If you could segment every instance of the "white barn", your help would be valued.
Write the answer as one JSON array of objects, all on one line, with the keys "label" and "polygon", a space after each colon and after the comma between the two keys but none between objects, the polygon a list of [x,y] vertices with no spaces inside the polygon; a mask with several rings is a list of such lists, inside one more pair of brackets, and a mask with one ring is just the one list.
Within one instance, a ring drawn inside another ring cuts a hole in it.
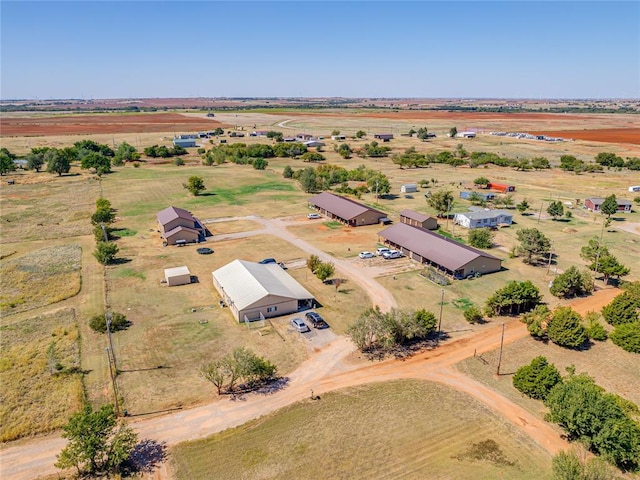
[{"label": "white barn", "polygon": [[169,268],[164,270],[166,284],[169,286],[176,286],[183,285],[191,283],[191,275],[189,270],[187,266],[179,266],[181,267]]},{"label": "white barn", "polygon": [[263,264],[237,259],[232,262],[212,272],[213,284],[226,304],[238,322],[260,320],[267,318],[294,313],[312,306],[314,301],[314,296],[277,264]]},{"label": "white barn", "polygon": [[505,210],[478,210],[480,211],[475,211],[460,213],[456,213],[454,219],[454,223],[458,224],[466,228],[473,228],[496,227],[499,225],[511,225],[513,221],[513,215]]}]

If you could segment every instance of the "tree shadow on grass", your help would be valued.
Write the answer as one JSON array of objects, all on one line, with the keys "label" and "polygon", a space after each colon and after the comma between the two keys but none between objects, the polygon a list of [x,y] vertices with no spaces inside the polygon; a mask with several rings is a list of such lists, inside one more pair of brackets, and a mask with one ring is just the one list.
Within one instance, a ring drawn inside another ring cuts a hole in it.
[{"label": "tree shadow on grass", "polygon": [[110,263],[110,265],[121,265],[126,264],[131,262],[132,260],[128,258],[114,258]]}]

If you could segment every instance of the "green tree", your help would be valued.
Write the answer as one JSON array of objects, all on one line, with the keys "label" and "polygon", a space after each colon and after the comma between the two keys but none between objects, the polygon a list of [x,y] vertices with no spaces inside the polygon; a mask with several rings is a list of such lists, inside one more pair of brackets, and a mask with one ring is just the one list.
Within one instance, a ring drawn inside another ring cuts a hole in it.
[{"label": "green tree", "polygon": [[544,157],[535,157],[531,159],[531,166],[536,170],[547,169],[552,168],[548,159]]},{"label": "green tree", "polygon": [[463,311],[463,315],[466,321],[472,324],[482,322],[483,316],[481,310],[477,306],[473,305]]},{"label": "green tree", "polygon": [[66,155],[57,150],[58,149],[51,149],[47,150],[43,157],[47,164],[47,172],[56,173],[60,176],[64,173],[69,173],[71,166],[70,158],[69,160],[70,155]]},{"label": "green tree", "polygon": [[134,431],[123,422],[118,422],[113,406],[109,404],[94,412],[89,404],[80,412],[73,414],[63,429],[62,436],[70,441],[57,457],[56,467],[62,469],[75,467],[79,474],[99,474],[104,473],[111,474],[117,472],[121,464],[128,459],[137,443],[137,436]]},{"label": "green tree", "polygon": [[513,376],[513,384],[515,388],[529,397],[537,399],[544,400],[554,386],[562,381],[561,375],[555,365],[549,363],[545,356],[538,356],[533,359],[530,364],[520,367]]},{"label": "green tree", "polygon": [[322,262],[320,258],[316,255],[312,254],[307,260],[306,263],[307,269],[308,267],[310,271],[315,274],[319,266]]},{"label": "green tree", "polygon": [[551,201],[546,211],[551,217],[552,215],[554,222],[559,217],[561,217],[564,213],[564,208],[562,202],[558,200],[559,201]]},{"label": "green tree", "polygon": [[584,345],[588,340],[587,332],[582,323],[582,319],[580,315],[569,307],[557,307],[554,311],[547,326],[547,336],[552,342],[564,347],[573,348],[578,348]]},{"label": "green tree", "polygon": [[111,172],[111,160],[110,158],[99,153],[91,152],[84,156],[81,160],[81,169],[95,169],[96,173],[100,175]]},{"label": "green tree", "polygon": [[111,263],[115,260],[115,256],[119,250],[118,246],[112,242],[107,242],[101,241],[97,242],[96,249],[93,254],[100,264],[107,265]]},{"label": "green tree", "polygon": [[640,301],[628,292],[623,292],[622,294],[618,295],[607,305],[602,308],[602,315],[605,320],[608,323],[615,326],[616,325],[639,321],[638,310],[640,307]]},{"label": "green tree", "polygon": [[[117,312],[111,313],[110,331],[113,332],[124,330],[128,328],[131,324],[127,319],[125,315]],[[89,322],[90,328],[96,332],[101,333],[107,333],[107,318],[106,314],[96,315],[91,318]]]},{"label": "green tree", "polygon": [[569,451],[563,451],[555,455],[552,459],[553,480],[620,480],[614,469],[606,463],[603,459],[596,457],[587,460],[587,459],[578,455],[574,449]]},{"label": "green tree", "polygon": [[428,140],[429,136],[428,129],[425,127],[420,127],[417,132],[417,138],[423,141],[424,141]]},{"label": "green tree", "polygon": [[345,143],[344,143],[339,146],[336,150],[341,157],[345,159],[349,159],[352,155],[353,151],[349,145]]},{"label": "green tree", "polygon": [[640,353],[640,320],[628,323],[618,324],[610,335],[612,342],[627,351],[634,353]]},{"label": "green tree", "polygon": [[468,234],[468,244],[476,248],[488,249],[492,247],[494,242],[494,233],[491,229],[487,228],[476,228],[470,230]]},{"label": "green tree", "polygon": [[11,171],[14,171],[16,168],[12,158],[4,152],[0,152],[0,175],[3,175]]},{"label": "green tree", "polygon": [[283,177],[286,178],[292,178],[294,173],[294,172],[291,166],[287,165],[284,168],[283,173]]},{"label": "green tree", "polygon": [[217,360],[217,361],[201,366],[200,373],[201,376],[210,382],[216,387],[218,396],[222,394],[222,390],[227,379],[228,373],[225,362],[221,360]]},{"label": "green tree", "polygon": [[527,324],[527,330],[534,338],[542,340],[547,340],[547,325],[551,316],[551,312],[546,305],[537,305],[534,309],[526,313],[521,317],[521,321]]},{"label": "green tree", "polygon": [[307,193],[311,193],[317,191],[317,179],[315,171],[312,167],[308,167],[301,171],[298,181],[302,189]]},{"label": "green tree", "polygon": [[551,245],[550,241],[542,232],[535,228],[529,228],[527,229],[521,229],[516,232],[517,239],[521,242],[518,248],[518,252],[526,255],[525,262],[531,264],[535,255],[537,257],[549,253]]},{"label": "green tree", "polygon": [[115,220],[115,214],[111,208],[99,208],[92,214],[91,221],[93,225],[107,224],[112,224]]},{"label": "green tree", "polygon": [[590,274],[586,271],[580,272],[575,266],[571,266],[561,274],[553,279],[550,289],[551,294],[557,297],[564,298],[572,298],[576,296],[584,295],[592,291],[594,286],[593,281]]},{"label": "green tree", "polygon": [[499,289],[490,297],[486,300],[486,312],[488,316],[510,314],[519,314],[530,310],[540,304],[542,298],[538,289],[530,280],[521,282],[515,281],[508,282],[503,288]]},{"label": "green tree", "polygon": [[314,272],[318,279],[324,282],[335,273],[335,268],[332,262],[321,262],[316,268]]},{"label": "green tree", "polygon": [[134,147],[126,142],[122,142],[119,146],[115,153],[113,160],[113,165],[118,166],[123,164],[126,162],[131,162],[136,161],[140,159],[140,155]]},{"label": "green tree", "polygon": [[481,187],[486,188],[490,182],[488,178],[482,176],[475,179],[474,179],[473,183],[477,186]]},{"label": "green tree", "polygon": [[454,199],[451,191],[440,190],[432,193],[427,199],[427,203],[436,210],[438,218],[442,218],[446,213],[447,215],[449,211],[454,202]]},{"label": "green tree", "polygon": [[190,176],[186,184],[183,184],[183,187],[189,191],[192,195],[197,196],[206,189],[203,178],[198,176]]},{"label": "green tree", "polygon": [[268,165],[269,164],[267,160],[263,158],[257,158],[253,160],[252,165],[254,169],[259,170],[265,170]]},{"label": "green tree", "polygon": [[528,210],[530,206],[526,199],[524,200],[523,200],[518,204],[516,206],[517,210],[522,214],[523,214]]},{"label": "green tree", "polygon": [[30,152],[26,157],[27,163],[26,168],[30,170],[34,170],[39,173],[41,169],[45,163],[44,156],[44,152],[40,153],[36,153]]},{"label": "green tree", "polygon": [[269,138],[274,140],[277,142],[282,142],[284,137],[282,132],[274,131],[268,131],[266,135],[268,139]]},{"label": "green tree", "polygon": [[334,129],[333,131],[332,129],[331,136],[336,136],[340,135],[340,131],[336,129]]},{"label": "green tree", "polygon": [[584,319],[587,326],[587,333],[590,338],[597,341],[605,341],[608,337],[608,333],[599,320],[600,315],[598,313],[591,311],[586,314]]},{"label": "green tree", "polygon": [[598,271],[602,273],[604,277],[605,284],[609,284],[609,281],[612,276],[618,279],[622,276],[629,274],[630,270],[629,268],[619,263],[616,257],[612,255],[606,255],[600,257],[598,264]]},{"label": "green tree", "polygon": [[366,136],[366,132],[363,131],[363,130],[359,130],[355,133],[355,137],[359,139],[364,137]]},{"label": "green tree", "polygon": [[455,126],[450,129],[449,135],[451,138],[455,138],[457,135],[458,131],[457,130],[457,126],[456,128]]},{"label": "green tree", "polygon": [[307,152],[303,154],[302,154],[300,158],[304,161],[307,162],[320,162],[325,160],[325,156],[320,153],[316,152]]},{"label": "green tree", "polygon": [[622,167],[626,165],[623,159],[613,153],[607,152],[600,152],[595,158],[595,162],[603,166],[612,167]]},{"label": "green tree", "polygon": [[242,347],[238,347],[229,354],[211,363],[201,366],[200,371],[201,376],[212,383],[217,389],[218,394],[221,394],[225,386],[228,392],[233,392],[238,382],[246,382],[249,388],[261,383],[272,380],[277,374],[277,367],[267,360],[258,356],[252,350]]},{"label": "green tree", "polygon": [[389,180],[387,176],[380,172],[377,172],[369,176],[367,180],[367,185],[371,191],[376,192],[376,198],[382,195],[387,195],[390,191],[391,188]]},{"label": "green tree", "polygon": [[618,211],[618,205],[617,200],[615,194],[606,197],[603,202],[601,206],[601,212],[606,215],[608,219]]}]

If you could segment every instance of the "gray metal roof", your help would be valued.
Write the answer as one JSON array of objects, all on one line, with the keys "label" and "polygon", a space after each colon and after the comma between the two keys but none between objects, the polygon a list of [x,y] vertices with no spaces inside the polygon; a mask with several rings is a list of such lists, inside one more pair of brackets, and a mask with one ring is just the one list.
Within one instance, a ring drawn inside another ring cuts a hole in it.
[{"label": "gray metal roof", "polygon": [[[604,202],[605,198],[597,197],[593,197],[585,199],[585,201],[587,200],[591,201],[594,205],[600,205]],[[632,205],[634,204],[630,201],[625,199],[618,199],[616,198],[617,203],[619,206],[624,205]]]},{"label": "gray metal roof", "polygon": [[159,223],[163,226],[174,220],[178,218],[182,218],[190,221],[195,223],[195,219],[191,213],[186,210],[177,207],[171,206],[157,213],[157,219]]},{"label": "gray metal roof", "polygon": [[400,212],[400,216],[403,216],[421,223],[433,218],[428,215],[409,209],[405,209]]},{"label": "gray metal roof", "polygon": [[513,214],[505,210],[494,209],[496,210],[478,210],[467,212],[457,213],[456,215],[464,216],[470,219],[478,220],[479,219],[492,219],[501,216],[513,217]]},{"label": "gray metal roof", "polygon": [[383,230],[378,235],[395,244],[405,248],[451,271],[458,270],[470,262],[480,257],[484,257],[494,259],[498,258],[480,250],[464,245],[431,232],[425,229],[402,223],[398,223]]},{"label": "gray metal roof", "polygon": [[179,266],[181,267],[168,268],[164,270],[165,275],[165,279],[166,278],[185,275],[190,275],[190,272],[187,266]]},{"label": "gray metal roof", "polygon": [[228,297],[233,301],[236,308],[242,310],[249,307],[267,296],[274,296],[302,300],[315,298],[306,289],[277,264],[263,264],[237,259],[232,262],[214,271],[212,275]]},{"label": "gray metal roof", "polygon": [[350,220],[368,211],[376,212],[382,217],[386,217],[386,214],[380,211],[344,197],[327,192],[324,192],[309,199],[308,202],[313,205],[328,211],[345,220]]}]

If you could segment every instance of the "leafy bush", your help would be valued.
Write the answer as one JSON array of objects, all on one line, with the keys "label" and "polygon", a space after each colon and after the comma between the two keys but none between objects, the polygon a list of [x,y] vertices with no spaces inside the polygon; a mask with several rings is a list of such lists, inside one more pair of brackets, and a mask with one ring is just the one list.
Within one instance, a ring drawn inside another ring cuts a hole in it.
[{"label": "leafy bush", "polygon": [[638,309],[640,306],[640,302],[631,292],[624,292],[613,299],[611,303],[602,308],[602,314],[607,323],[612,325],[616,325],[638,321]]},{"label": "leafy bush", "polygon": [[466,321],[472,324],[481,322],[483,320],[483,316],[481,310],[477,306],[473,305],[465,310],[463,314]]},{"label": "leafy bush", "polygon": [[557,297],[564,298],[570,298],[581,295],[584,295],[592,291],[593,287],[593,280],[589,272],[587,270],[580,272],[575,266],[571,266],[561,274],[555,277],[550,288],[551,294]]},{"label": "leafy bush", "polygon": [[523,282],[513,281],[508,282],[506,286],[496,291],[486,302],[486,312],[488,316],[510,314],[517,314],[528,311],[538,305],[541,301],[541,296],[539,290],[531,281],[528,280]]},{"label": "leafy bush", "polygon": [[585,321],[587,324],[587,332],[589,337],[594,340],[599,341],[605,341],[608,337],[608,333],[599,320],[599,315],[595,312],[588,312],[585,316]]},{"label": "leafy bush", "polygon": [[525,365],[519,368],[514,375],[513,380],[513,384],[516,389],[528,396],[532,398],[544,400],[555,385],[563,380],[555,365],[548,363],[547,359],[543,356],[538,356],[532,360],[529,365]]},{"label": "leafy bush", "polygon": [[613,332],[610,335],[612,342],[627,351],[634,353],[640,353],[640,321],[626,323],[617,325]]},{"label": "leafy bush", "polygon": [[[126,316],[120,313],[113,312],[110,327],[111,332],[113,332],[127,329],[131,324],[131,322],[127,320]],[[93,316],[90,320],[89,325],[92,330],[99,333],[106,333],[107,329],[106,318],[106,314]]]},{"label": "leafy bush", "polygon": [[587,342],[588,338],[587,332],[581,322],[581,316],[569,307],[558,307],[554,312],[547,325],[547,335],[550,340],[560,346],[572,348],[577,348],[582,346]]}]

